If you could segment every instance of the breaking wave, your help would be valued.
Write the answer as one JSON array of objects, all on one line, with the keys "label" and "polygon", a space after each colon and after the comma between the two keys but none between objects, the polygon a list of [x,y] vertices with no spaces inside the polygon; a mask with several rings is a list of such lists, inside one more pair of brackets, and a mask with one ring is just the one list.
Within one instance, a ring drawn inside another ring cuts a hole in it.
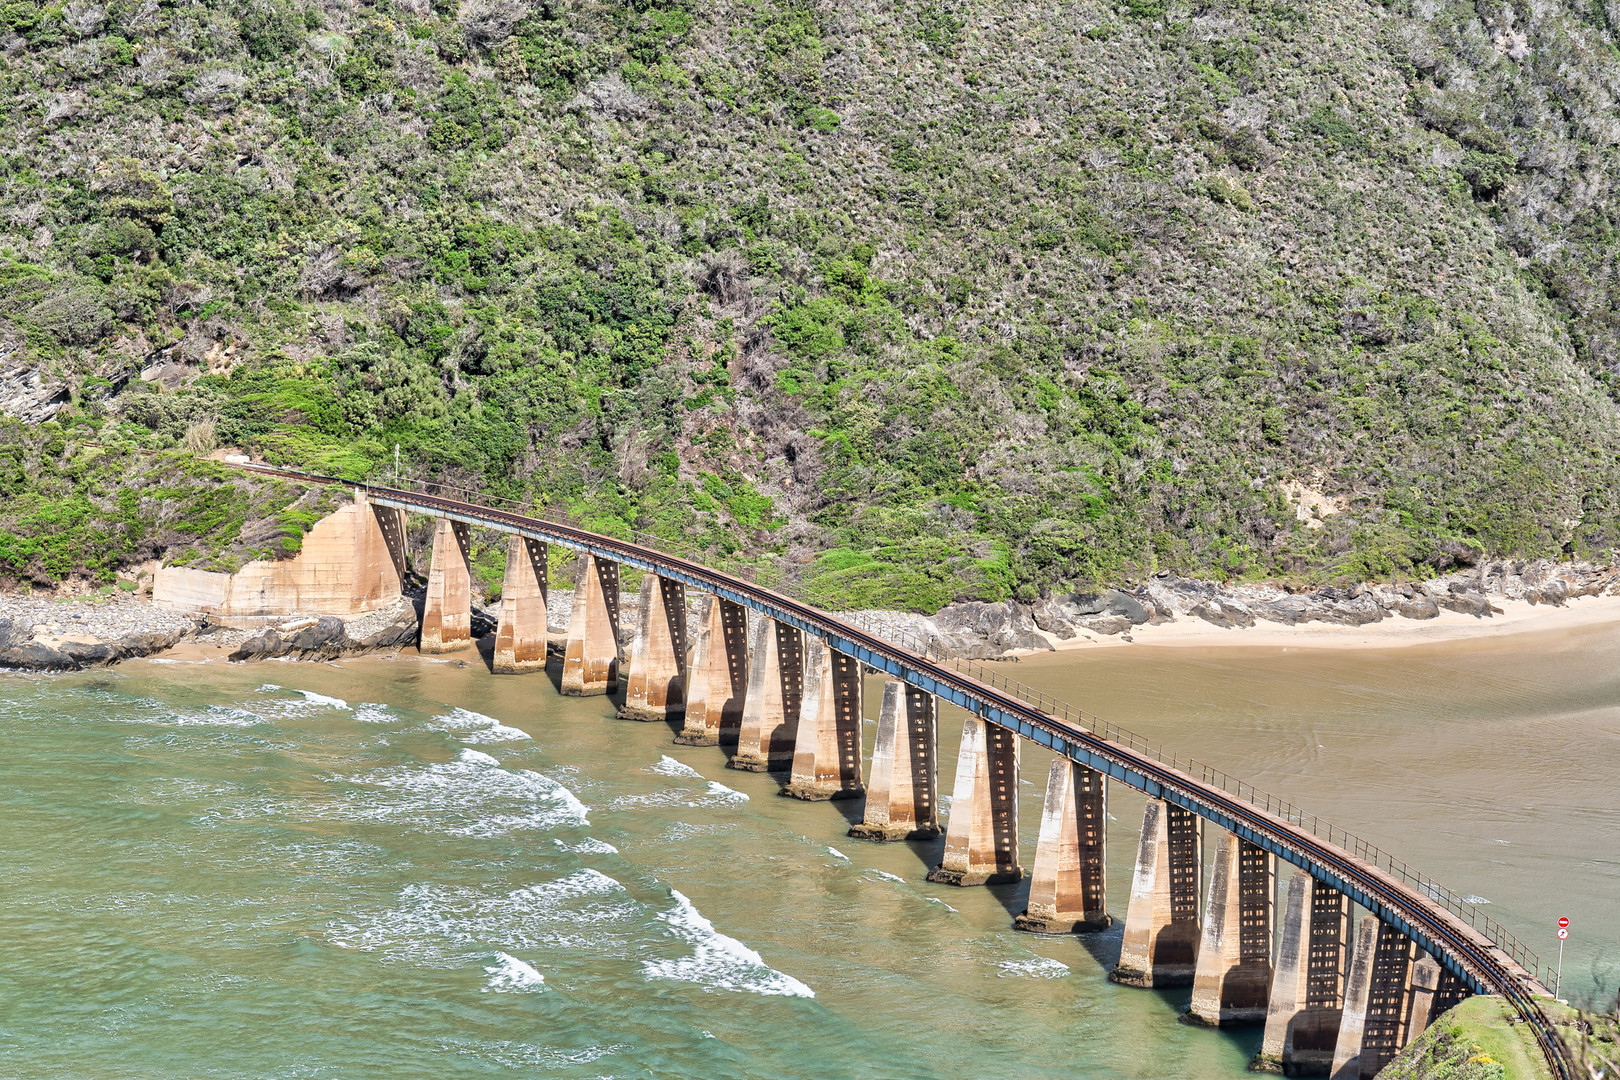
[{"label": "breaking wave", "polygon": [[643,969],[647,977],[694,983],[710,990],[744,991],[767,995],[814,998],[815,992],[802,982],[767,966],[760,955],[739,941],[717,931],[683,894],[672,889],[675,909],[658,913],[657,918],[668,925],[675,936],[692,947],[692,955],[680,959],[643,961]]}]

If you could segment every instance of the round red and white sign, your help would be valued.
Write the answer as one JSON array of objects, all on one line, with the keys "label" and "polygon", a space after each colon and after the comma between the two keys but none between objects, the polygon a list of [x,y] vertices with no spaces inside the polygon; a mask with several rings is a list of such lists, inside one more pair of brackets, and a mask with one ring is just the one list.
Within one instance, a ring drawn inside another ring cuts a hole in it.
[{"label": "round red and white sign", "polygon": [[1567,929],[1570,923],[1569,917],[1560,917],[1558,920],[1558,927],[1561,929]]},{"label": "round red and white sign", "polygon": [[1560,940],[1567,939],[1569,932],[1567,928],[1560,928],[1557,932],[1557,936]]}]

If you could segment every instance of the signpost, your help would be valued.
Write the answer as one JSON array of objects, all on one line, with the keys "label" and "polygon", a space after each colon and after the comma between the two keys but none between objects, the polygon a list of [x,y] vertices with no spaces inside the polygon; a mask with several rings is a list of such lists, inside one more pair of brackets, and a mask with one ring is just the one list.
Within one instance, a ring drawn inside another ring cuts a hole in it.
[{"label": "signpost", "polygon": [[1566,917],[1559,917],[1558,922],[1557,936],[1559,940],[1559,956],[1555,980],[1554,999],[1558,1001],[1561,988],[1561,974],[1564,942],[1569,936],[1569,926],[1570,920]]}]

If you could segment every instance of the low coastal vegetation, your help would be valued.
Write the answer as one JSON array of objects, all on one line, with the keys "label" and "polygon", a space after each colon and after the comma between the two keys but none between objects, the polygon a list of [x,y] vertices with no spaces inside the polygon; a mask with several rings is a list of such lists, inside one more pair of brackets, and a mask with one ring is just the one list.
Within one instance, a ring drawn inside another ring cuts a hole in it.
[{"label": "low coastal vegetation", "polygon": [[[1502,998],[1483,996],[1468,999],[1444,1014],[1378,1074],[1381,1080],[1550,1080],[1550,1069],[1535,1039]],[[1594,1012],[1546,1002],[1543,1007],[1570,1051],[1580,1075],[1598,1077],[1611,1076],[1620,1064],[1620,1030],[1613,1007]]]},{"label": "low coastal vegetation", "polygon": [[567,513],[606,533],[648,532],[846,603],[928,611],[957,599],[1023,599],[1167,570],[1213,579],[1330,582],[1426,577],[1489,556],[1609,558],[1620,541],[1620,316],[1616,316],[1620,61],[1604,4],[1171,2],[807,4],[803,0],[465,1],[15,0],[0,8],[0,408],[19,419],[0,430],[0,579],[45,586],[74,576],[102,581],[150,556],[217,568],[292,551],[320,506],[295,489],[238,477],[201,458],[218,447],[348,478],[392,476],[396,445],[406,472]]}]

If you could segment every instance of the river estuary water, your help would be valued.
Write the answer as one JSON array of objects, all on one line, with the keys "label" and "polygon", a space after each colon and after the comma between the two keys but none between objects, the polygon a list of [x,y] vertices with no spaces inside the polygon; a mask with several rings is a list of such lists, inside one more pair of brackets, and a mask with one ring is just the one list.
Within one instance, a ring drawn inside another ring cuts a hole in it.
[{"label": "river estuary water", "polygon": [[[956,889],[922,882],[939,846],[875,845],[845,838],[847,805],[780,799],[771,778],[725,770],[719,750],[672,746],[666,726],[617,721],[604,701],[562,699],[542,677],[507,677],[409,655],[331,665],[141,662],[94,674],[0,675],[0,1077],[55,1078],[896,1077],[1238,1078],[1259,1035],[1209,1031],[1177,1023],[1188,992],[1139,992],[1106,983],[1120,929],[1082,940],[1012,932],[1022,888]],[[1615,983],[1620,954],[1620,631],[1587,630],[1387,651],[1112,649],[1026,659],[1012,673],[1321,812],[1491,907],[1536,946],[1553,946],[1552,919],[1574,920],[1565,981],[1578,996]],[[1111,790],[1110,909],[1123,917],[1142,802]],[[1025,747],[1024,862],[1031,863],[1047,757]],[[941,725],[943,789],[949,792],[961,714],[947,711]]]}]

